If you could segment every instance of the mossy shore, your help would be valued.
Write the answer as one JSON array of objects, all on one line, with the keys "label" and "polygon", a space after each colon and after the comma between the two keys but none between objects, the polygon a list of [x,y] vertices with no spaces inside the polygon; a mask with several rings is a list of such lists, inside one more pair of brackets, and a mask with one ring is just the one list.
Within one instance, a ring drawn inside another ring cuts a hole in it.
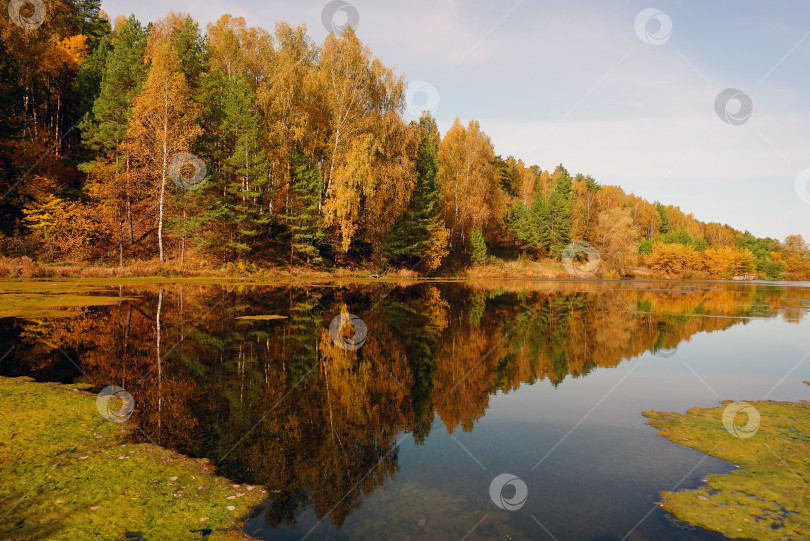
[{"label": "mossy shore", "polygon": [[735,464],[740,468],[730,473],[709,475],[704,486],[695,489],[662,493],[662,507],[687,523],[720,532],[730,538],[742,538],[762,540],[810,540],[810,401],[790,402],[757,401],[748,403],[759,413],[758,429],[753,433],[754,423],[745,428],[750,419],[744,412],[737,413],[730,431],[723,423],[725,409],[727,425],[731,417],[724,401],[722,407],[690,410],[685,414],[652,411],[644,413],[651,425],[660,430],[659,435]]},{"label": "mossy shore", "polygon": [[214,468],[208,461],[188,458],[155,445],[127,443],[130,432],[136,429],[133,422],[118,423],[105,420],[96,407],[96,395],[85,391],[83,386],[38,383],[28,378],[0,378],[0,539],[90,540],[94,539],[191,540],[230,540],[247,538],[238,528],[241,519],[266,498],[266,491],[260,486],[236,485],[214,473]]}]

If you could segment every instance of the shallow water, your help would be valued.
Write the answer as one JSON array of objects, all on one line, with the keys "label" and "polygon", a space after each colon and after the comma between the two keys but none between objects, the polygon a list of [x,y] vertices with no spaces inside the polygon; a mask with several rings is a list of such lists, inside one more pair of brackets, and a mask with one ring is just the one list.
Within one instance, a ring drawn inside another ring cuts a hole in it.
[{"label": "shallow water", "polygon": [[[758,284],[504,281],[469,284],[246,285],[156,284],[93,289],[82,294],[126,297],[114,306],[57,308],[68,318],[43,313],[41,298],[31,315],[15,303],[15,317],[0,318],[0,376],[28,375],[42,381],[89,382],[98,389],[115,383],[133,394],[138,438],[217,462],[220,471],[240,483],[262,484],[272,495],[244,530],[262,539],[680,539],[724,539],[718,534],[687,527],[656,506],[661,491],[698,486],[706,473],[730,471],[733,465],[659,437],[640,414],[647,410],[679,411],[716,405],[721,400],[806,400],[810,362],[804,362],[810,348],[809,284]],[[368,331],[362,344],[350,325],[330,334],[330,321],[347,311],[359,317]],[[493,496],[489,493],[494,479],[507,472],[515,482]],[[9,286],[0,297],[0,311],[19,294]],[[238,319],[262,314],[283,318]],[[525,484],[525,498],[514,492]],[[67,291],[61,283],[53,297]]]}]

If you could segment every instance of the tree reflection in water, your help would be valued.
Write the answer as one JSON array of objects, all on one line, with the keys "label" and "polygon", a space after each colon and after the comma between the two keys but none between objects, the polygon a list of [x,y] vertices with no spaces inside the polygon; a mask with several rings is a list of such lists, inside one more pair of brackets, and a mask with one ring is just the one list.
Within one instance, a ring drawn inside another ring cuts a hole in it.
[{"label": "tree reflection in water", "polygon": [[[648,352],[672,350],[697,333],[721,331],[755,317],[780,317],[796,323],[806,314],[810,293],[768,285],[622,284],[528,283],[505,282],[498,284],[417,284],[393,289],[378,285],[312,288],[183,286],[121,288],[120,295],[139,299],[111,308],[89,308],[73,319],[2,320],[3,352],[14,343],[13,361],[0,366],[3,375],[30,375],[41,380],[71,381],[83,379],[66,357],[76,361],[96,386],[118,384],[135,396],[137,437],[216,462],[222,473],[240,482],[265,485],[271,494],[266,515],[267,526],[292,525],[309,506],[319,520],[327,516],[339,528],[362,500],[398,472],[398,438],[410,433],[417,444],[425,442],[437,418],[446,431],[471,431],[486,412],[491,394],[546,379],[557,387],[568,377],[581,378],[597,367],[608,368]],[[356,352],[338,347],[328,333],[329,321],[340,312],[357,314],[368,326],[368,340]],[[261,320],[237,319],[254,314],[277,314],[285,318]]]}]

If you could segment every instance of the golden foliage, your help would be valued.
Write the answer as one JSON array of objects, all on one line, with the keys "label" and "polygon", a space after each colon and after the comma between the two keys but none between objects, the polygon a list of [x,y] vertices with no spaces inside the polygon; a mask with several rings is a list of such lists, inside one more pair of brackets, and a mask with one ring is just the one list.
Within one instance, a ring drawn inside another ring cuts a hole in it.
[{"label": "golden foliage", "polygon": [[638,236],[638,229],[633,223],[630,209],[615,208],[600,214],[594,233],[595,240],[601,259],[611,267],[622,273],[637,263],[638,250],[637,246]]},{"label": "golden foliage", "polygon": [[492,230],[501,218],[504,211],[503,201],[504,197],[499,184],[499,175],[494,165],[494,148],[490,139],[481,129],[478,121],[471,121],[466,129],[457,118],[440,143],[439,148],[440,176],[440,189],[446,226],[451,230],[450,244],[453,249],[462,248],[473,230]]},{"label": "golden foliage", "polygon": [[425,272],[429,272],[440,267],[444,258],[449,255],[449,249],[450,231],[443,226],[441,226],[433,230],[429,240],[429,244],[423,262],[423,267]]},{"label": "golden foliage", "polygon": [[755,260],[754,256],[750,251],[736,247],[711,248],[704,252],[705,264],[706,269],[714,278],[730,279],[736,276],[743,276],[755,274]]},{"label": "golden foliage", "polygon": [[645,258],[646,264],[655,272],[668,276],[678,276],[691,271],[699,270],[703,267],[700,254],[691,248],[680,244],[654,244],[652,253]]},{"label": "golden foliage", "polygon": [[347,251],[358,228],[362,212],[366,235],[363,240],[380,248],[383,239],[395,221],[406,209],[416,181],[416,174],[413,159],[418,141],[418,130],[406,126],[398,113],[404,106],[405,81],[372,55],[370,49],[361,44],[350,27],[339,37],[331,34],[325,39],[318,76],[319,92],[325,108],[319,115],[319,124],[329,136],[326,151],[324,216],[326,224],[338,227],[340,249]]},{"label": "golden foliage", "polygon": [[32,232],[32,237],[42,245],[42,252],[51,256],[62,256],[69,255],[73,257],[81,256],[90,246],[94,235],[98,230],[98,224],[91,219],[83,206],[77,203],[69,201],[52,194],[48,194],[42,199],[30,203],[23,208],[24,221]]}]

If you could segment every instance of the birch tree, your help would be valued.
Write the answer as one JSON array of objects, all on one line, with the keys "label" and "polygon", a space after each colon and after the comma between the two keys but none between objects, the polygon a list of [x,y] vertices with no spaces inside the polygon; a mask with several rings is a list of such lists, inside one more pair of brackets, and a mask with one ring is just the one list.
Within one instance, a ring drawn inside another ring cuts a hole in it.
[{"label": "birch tree", "polygon": [[164,238],[164,228],[167,184],[170,162],[177,153],[190,151],[191,143],[203,132],[196,122],[199,107],[193,102],[186,78],[181,69],[180,60],[172,42],[172,24],[175,20],[171,18],[158,23],[150,36],[147,57],[150,69],[142,91],[134,100],[132,125],[130,135],[134,154],[140,166],[140,173],[156,186],[157,224],[159,257],[161,262],[165,261]]}]

